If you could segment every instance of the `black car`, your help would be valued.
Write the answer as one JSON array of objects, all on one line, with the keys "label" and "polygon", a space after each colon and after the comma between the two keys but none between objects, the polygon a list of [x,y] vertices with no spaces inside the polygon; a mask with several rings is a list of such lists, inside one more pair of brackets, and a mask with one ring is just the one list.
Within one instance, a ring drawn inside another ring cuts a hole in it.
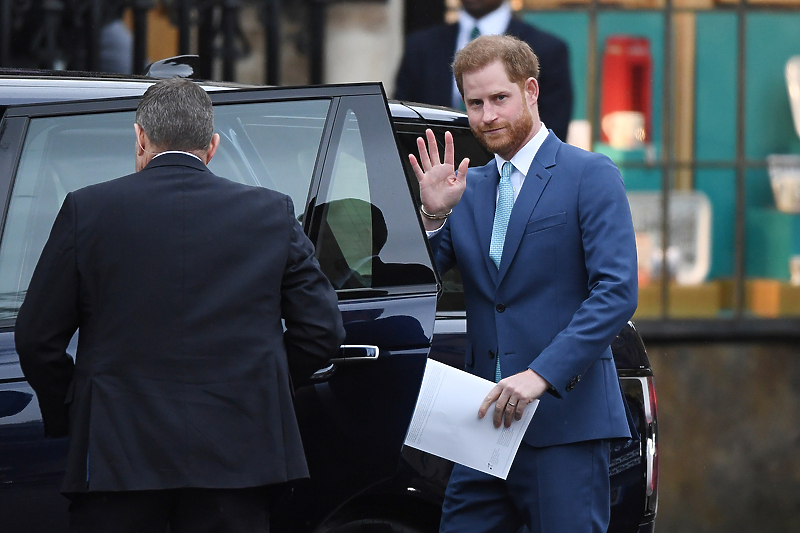
[{"label": "black car", "polygon": [[[416,180],[408,167],[407,153],[416,149],[414,139],[430,126],[441,143],[446,128],[456,136],[457,157],[468,155],[479,165],[489,157],[471,137],[465,115],[453,110],[387,101],[380,84],[354,84],[310,87],[240,88],[202,82],[214,101],[216,129],[223,143],[209,166],[213,172],[229,179],[276,189],[291,196],[304,229],[316,246],[318,260],[337,291],[348,339],[337,359],[304,383],[296,383],[296,409],[312,476],[278,495],[272,515],[275,531],[312,532],[386,532],[431,533],[437,531],[442,498],[452,463],[402,446],[428,356],[455,366],[462,365],[466,323],[458,272],[450,272],[443,280],[435,269],[417,211]],[[64,439],[45,439],[37,401],[21,372],[13,341],[14,320],[53,220],[67,191],[134,172],[134,114],[138,98],[155,79],[0,70],[0,207],[0,444],[0,530],[10,533],[58,532],[66,529],[67,500],[58,493],[68,442]],[[611,460],[612,516],[609,532],[653,531],[657,501],[657,432],[655,394],[650,366],[640,337],[629,324],[612,346],[621,382],[641,437],[615,445]]]}]

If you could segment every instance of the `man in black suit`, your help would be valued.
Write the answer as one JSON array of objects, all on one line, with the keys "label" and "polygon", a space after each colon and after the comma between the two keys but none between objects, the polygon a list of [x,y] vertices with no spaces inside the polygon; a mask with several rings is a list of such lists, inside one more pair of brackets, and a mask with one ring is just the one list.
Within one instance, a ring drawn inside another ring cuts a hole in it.
[{"label": "man in black suit", "polygon": [[[71,437],[62,491],[71,499],[71,531],[163,532],[169,523],[172,533],[268,531],[267,495],[275,485],[309,475],[292,403],[290,370],[307,374],[325,365],[345,337],[335,293],[314,257],[314,249],[296,219],[290,197],[266,189],[246,186],[215,176],[205,167],[221,142],[213,130],[213,109],[209,96],[191,81],[175,79],[157,83],[144,94],[136,113],[136,174],[71,192],[66,197],[34,273],[16,324],[16,344],[24,374],[37,394],[47,435]],[[75,361],[64,351],[77,328],[81,328]]]},{"label": "man in black suit", "polygon": [[539,85],[540,89],[539,107],[542,122],[562,140],[566,140],[568,127],[572,114],[573,96],[569,65],[569,55],[566,43],[557,37],[513,18],[510,6],[506,0],[462,0],[463,9],[459,14],[458,23],[435,26],[418,31],[408,36],[404,53],[396,78],[395,99],[452,107],[463,108],[461,97],[456,87],[451,66],[455,53],[478,34],[506,34],[514,36],[528,43],[539,59],[540,69]]}]

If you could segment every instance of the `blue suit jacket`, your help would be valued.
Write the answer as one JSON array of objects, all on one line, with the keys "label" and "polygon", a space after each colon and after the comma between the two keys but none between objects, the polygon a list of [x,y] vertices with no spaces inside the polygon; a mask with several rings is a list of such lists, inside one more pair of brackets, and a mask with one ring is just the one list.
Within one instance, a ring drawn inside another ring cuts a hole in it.
[{"label": "blue suit jacket", "polygon": [[[459,24],[449,24],[423,29],[408,36],[403,57],[396,79],[395,99],[452,107],[453,75],[451,65],[454,57]],[[560,139],[565,140],[573,106],[573,91],[571,82],[569,55],[566,43],[557,37],[513,18],[505,32],[528,43],[540,59],[540,86],[539,109],[541,119]]]},{"label": "blue suit jacket", "polygon": [[609,158],[564,144],[551,131],[532,163],[510,217],[499,271],[488,255],[499,176],[495,162],[469,170],[466,191],[442,230],[430,240],[441,272],[458,264],[464,284],[468,338],[466,370],[493,381],[497,355],[505,377],[531,368],[547,380],[555,390],[543,396],[524,440],[537,447],[596,439],[628,438],[630,433],[610,344],[636,309],[638,290],[635,240],[629,206],[620,173]]}]

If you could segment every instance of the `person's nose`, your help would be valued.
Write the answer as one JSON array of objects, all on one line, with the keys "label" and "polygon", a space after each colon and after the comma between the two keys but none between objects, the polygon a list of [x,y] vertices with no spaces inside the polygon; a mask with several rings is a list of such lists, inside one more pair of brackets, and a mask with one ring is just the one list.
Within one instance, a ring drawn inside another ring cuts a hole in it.
[{"label": "person's nose", "polygon": [[490,104],[484,104],[483,111],[482,119],[484,124],[489,124],[497,119],[497,113],[494,105]]}]

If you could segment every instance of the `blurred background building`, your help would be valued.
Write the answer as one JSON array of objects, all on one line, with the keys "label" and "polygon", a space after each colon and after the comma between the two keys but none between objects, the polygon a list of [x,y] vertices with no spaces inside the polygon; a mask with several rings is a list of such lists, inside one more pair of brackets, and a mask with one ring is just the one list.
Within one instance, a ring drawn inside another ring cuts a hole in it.
[{"label": "blurred background building", "polygon": [[[731,319],[800,317],[800,158],[800,59],[789,61],[800,52],[800,0],[510,0],[518,17],[562,38],[569,45],[571,75],[575,97],[570,143],[609,154],[623,170],[640,238],[641,304],[636,318],[650,320],[689,319],[706,335],[710,328],[741,332],[741,326],[731,327]],[[455,17],[458,0],[0,0],[0,66],[141,73],[149,62],[181,54],[199,54],[198,77],[252,84],[294,85],[381,80],[391,97],[405,34]],[[777,327],[778,321],[767,322],[758,327]]]},{"label": "blurred background building", "polygon": [[[570,51],[570,69],[575,97],[569,142],[609,155],[622,170],[633,213],[639,250],[640,304],[634,319],[648,346],[659,389],[661,432],[661,500],[658,529],[683,532],[800,531],[800,265],[800,0],[511,0],[515,15],[567,41]],[[0,66],[138,73],[151,61],[180,54],[199,54],[199,77],[253,84],[292,85],[380,80],[391,97],[405,37],[411,31],[454,18],[459,0],[0,0]]]}]

